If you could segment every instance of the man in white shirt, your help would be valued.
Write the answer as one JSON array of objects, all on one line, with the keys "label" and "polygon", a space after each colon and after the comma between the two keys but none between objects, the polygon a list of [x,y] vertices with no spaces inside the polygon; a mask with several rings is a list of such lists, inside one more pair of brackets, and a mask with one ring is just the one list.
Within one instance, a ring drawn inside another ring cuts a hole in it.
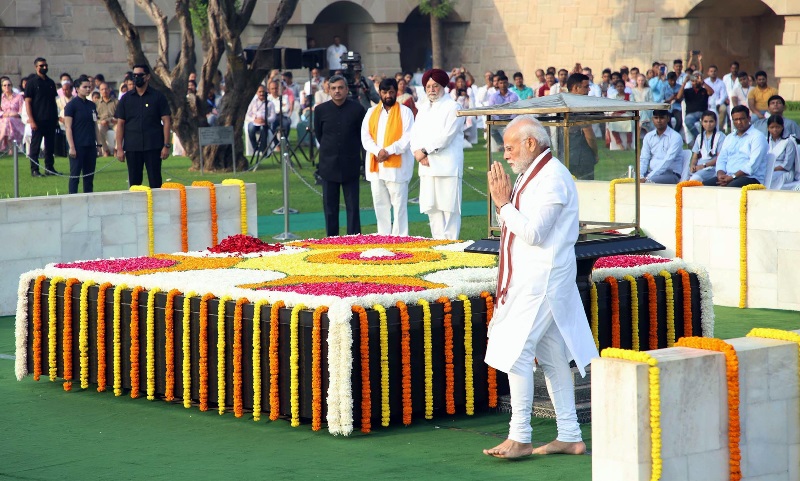
[{"label": "man in white shirt", "polygon": [[581,73],[589,78],[588,94],[587,95],[591,97],[602,97],[602,92],[600,86],[599,86],[593,82],[593,78],[592,69],[588,67],[583,67]]},{"label": "man in white shirt", "polygon": [[[739,86],[739,68],[740,66],[738,61],[733,61],[730,66],[730,72],[723,77],[723,81],[725,86],[728,97],[727,105],[729,110],[734,106],[733,102],[734,92],[735,88]],[[729,115],[724,118],[720,118],[718,124],[721,126],[720,129],[726,128],[724,129],[730,128]]]},{"label": "man in white shirt", "polygon": [[458,239],[461,223],[461,209],[463,162],[464,158],[462,142],[464,118],[456,116],[460,106],[444,92],[449,80],[448,73],[440,69],[431,69],[424,74],[422,80],[425,87],[427,99],[422,100],[411,133],[410,144],[414,157],[419,163],[420,193],[419,200],[420,212],[428,215],[431,229],[431,237],[435,239]]},{"label": "man in white shirt", "polygon": [[317,91],[321,90],[323,79],[319,74],[319,68],[311,68],[311,79],[305,82],[300,101],[301,105],[305,105],[306,101],[305,100],[307,96],[312,96],[312,99]]},{"label": "man in white shirt", "polygon": [[[408,217],[407,213],[408,193],[408,183],[413,174],[414,158],[409,148],[410,131],[414,123],[414,116],[409,108],[396,102],[397,92],[397,81],[392,78],[382,79],[379,87],[380,103],[370,108],[365,115],[361,129],[361,140],[366,153],[365,175],[371,186],[372,196],[377,222],[377,233],[383,235],[408,236]],[[394,210],[394,223],[392,223],[392,210]]]},{"label": "man in white shirt", "polygon": [[765,136],[751,125],[749,109],[742,105],[732,108],[732,116],[735,132],[727,136],[721,148],[716,162],[717,176],[704,181],[704,185],[713,186],[741,187],[752,184],[764,183],[766,171],[768,144]]},{"label": "man in white shirt", "polygon": [[278,137],[279,129],[285,134],[288,135],[291,125],[291,116],[293,108],[293,103],[287,93],[279,94],[279,83],[276,79],[269,82],[268,88],[269,92],[267,99],[273,105],[276,116],[270,127],[273,133]]},{"label": "man in white shirt", "polygon": [[[703,81],[712,88],[714,92],[708,100],[708,109],[718,114],[718,119],[724,119],[727,118],[727,113],[728,93],[724,81],[717,76],[718,70],[717,65],[711,65],[708,69],[708,77]],[[721,120],[717,125],[717,130],[721,130],[722,122]]]},{"label": "man in white shirt", "polygon": [[[266,93],[263,86],[259,86],[257,92],[256,96],[251,102],[248,107],[245,118],[245,122],[249,141],[254,150],[261,151],[265,151],[267,144],[268,131],[269,127],[275,119],[276,113],[272,103],[266,100]],[[256,135],[258,132],[260,136],[257,142]]]},{"label": "man in white shirt", "polygon": [[743,71],[738,72],[738,85],[734,87],[731,99],[732,106],[731,108],[739,105],[746,106],[748,105],[748,96],[753,87],[749,75]]},{"label": "man in white shirt", "polygon": [[341,68],[340,56],[347,52],[347,49],[345,45],[341,44],[341,40],[339,36],[333,36],[333,44],[328,47],[326,53],[327,61],[330,72],[329,75],[333,75],[336,70],[340,70]]},{"label": "man in white shirt", "polygon": [[640,172],[641,182],[668,184],[677,184],[680,180],[683,164],[682,148],[683,144],[682,136],[668,126],[670,116],[668,110],[654,110],[653,115],[653,123],[656,129],[647,133],[643,139],[640,157]]}]

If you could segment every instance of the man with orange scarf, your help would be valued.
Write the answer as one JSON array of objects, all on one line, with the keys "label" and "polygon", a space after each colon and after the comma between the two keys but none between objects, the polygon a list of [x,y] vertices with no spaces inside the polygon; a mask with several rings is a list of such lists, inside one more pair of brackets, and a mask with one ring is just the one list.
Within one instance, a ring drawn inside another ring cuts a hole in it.
[{"label": "man with orange scarf", "polygon": [[[384,235],[407,236],[408,232],[407,202],[408,198],[408,183],[413,174],[414,160],[409,148],[409,134],[414,121],[413,114],[409,108],[397,102],[397,81],[392,78],[386,78],[379,83],[379,92],[382,102],[367,111],[361,126],[361,142],[367,154],[365,169],[366,179],[370,182],[375,213],[377,221],[377,233]],[[394,209],[394,223],[392,223],[392,209]]]}]

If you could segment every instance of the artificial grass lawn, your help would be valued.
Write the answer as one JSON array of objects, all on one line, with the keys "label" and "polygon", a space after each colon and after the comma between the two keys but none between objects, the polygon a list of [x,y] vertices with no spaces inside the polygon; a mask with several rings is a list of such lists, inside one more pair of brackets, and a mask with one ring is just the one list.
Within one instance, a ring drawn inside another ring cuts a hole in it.
[{"label": "artificial grass lawn", "polygon": [[[410,427],[377,428],[367,436],[357,431],[347,438],[311,431],[309,424],[293,429],[286,420],[253,422],[249,414],[238,420],[230,412],[221,417],[214,411],[200,413],[196,407],[186,411],[181,405],[146,401],[144,397],[134,400],[127,396],[115,398],[112,392],[96,393],[93,386],[85,391],[64,392],[60,382],[51,385],[45,375],[37,384],[30,376],[19,382],[15,381],[13,360],[8,359],[14,352],[14,318],[0,316],[0,399],[6,405],[0,412],[3,435],[0,439],[0,479],[243,479],[534,479],[584,481],[591,480],[591,456],[536,456],[516,463],[485,457],[480,450],[500,443],[507,432],[508,413],[481,413],[475,416],[439,416],[431,421],[415,418]],[[752,327],[800,329],[800,313],[759,309],[716,308],[716,337],[725,338],[744,336]],[[534,419],[534,442],[543,443],[555,437],[555,421]],[[583,425],[584,438],[591,451],[591,425]]]}]

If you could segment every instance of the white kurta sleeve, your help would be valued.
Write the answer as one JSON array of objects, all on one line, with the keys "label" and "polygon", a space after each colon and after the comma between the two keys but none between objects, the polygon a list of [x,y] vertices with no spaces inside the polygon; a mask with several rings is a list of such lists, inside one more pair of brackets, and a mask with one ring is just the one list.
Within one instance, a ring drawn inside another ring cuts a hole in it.
[{"label": "white kurta sleeve", "polygon": [[369,122],[374,109],[380,107],[380,106],[370,108],[367,112],[362,122],[361,131],[361,140],[364,150],[369,153],[377,156],[381,149],[371,136],[369,129]]},{"label": "white kurta sleeve", "polygon": [[535,200],[530,204],[536,207],[524,212],[520,212],[510,203],[505,205],[500,211],[500,215],[505,226],[526,244],[534,246],[539,245],[548,237],[557,221],[567,201],[565,196],[566,189],[560,189],[559,182],[547,185],[543,184],[538,186],[539,191],[522,194],[535,196]]},{"label": "white kurta sleeve", "polygon": [[440,115],[444,114],[441,124],[441,128],[433,132],[426,132],[424,147],[426,151],[435,153],[452,143],[457,136],[462,136],[463,118],[457,116],[458,107],[454,102],[455,108],[450,108],[444,111],[436,112]]}]

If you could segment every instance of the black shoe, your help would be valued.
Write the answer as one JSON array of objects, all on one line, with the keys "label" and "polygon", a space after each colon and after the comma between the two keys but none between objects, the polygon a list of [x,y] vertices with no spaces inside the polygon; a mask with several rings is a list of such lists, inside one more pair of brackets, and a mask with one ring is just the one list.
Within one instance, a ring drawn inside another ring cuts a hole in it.
[{"label": "black shoe", "polygon": [[50,176],[57,175],[61,175],[59,172],[54,169],[50,170],[49,169],[45,169],[44,176]]},{"label": "black shoe", "polygon": [[32,177],[43,177],[43,175],[38,171],[32,171],[31,174]]}]

